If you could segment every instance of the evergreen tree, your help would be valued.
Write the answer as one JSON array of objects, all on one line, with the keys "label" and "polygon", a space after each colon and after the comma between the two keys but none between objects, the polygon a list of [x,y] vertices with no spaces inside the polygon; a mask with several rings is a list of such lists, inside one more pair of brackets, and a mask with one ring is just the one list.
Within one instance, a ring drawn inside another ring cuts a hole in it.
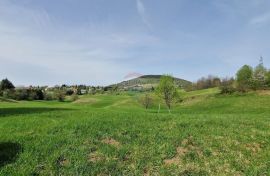
[{"label": "evergreen tree", "polygon": [[1,91],[9,89],[14,89],[15,87],[12,83],[11,81],[10,81],[6,78],[7,79],[3,79],[0,84],[0,90],[3,90]]}]

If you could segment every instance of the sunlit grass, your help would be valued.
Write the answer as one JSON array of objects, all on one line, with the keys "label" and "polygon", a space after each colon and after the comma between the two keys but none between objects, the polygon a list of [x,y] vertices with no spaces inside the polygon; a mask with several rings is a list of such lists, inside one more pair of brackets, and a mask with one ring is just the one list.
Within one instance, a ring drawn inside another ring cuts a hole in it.
[{"label": "sunlit grass", "polygon": [[0,102],[0,145],[9,142],[9,146],[15,146],[12,154],[17,153],[14,158],[0,167],[0,175],[148,175],[270,175],[270,96],[253,93],[244,96],[234,95],[226,96],[218,95],[218,89],[206,90],[183,93],[184,100],[181,104],[173,105],[172,115],[168,113],[163,104],[161,114],[157,114],[157,107],[159,103],[157,97],[150,110],[145,110],[137,101],[140,94],[102,95],[89,95],[82,97],[76,102],[20,102],[16,103]]}]

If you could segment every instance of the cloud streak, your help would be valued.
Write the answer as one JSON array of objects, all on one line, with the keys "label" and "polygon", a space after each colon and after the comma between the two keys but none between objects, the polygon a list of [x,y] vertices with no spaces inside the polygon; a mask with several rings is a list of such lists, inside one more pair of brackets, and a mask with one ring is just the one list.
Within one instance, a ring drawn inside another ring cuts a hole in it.
[{"label": "cloud streak", "polygon": [[255,17],[250,20],[250,24],[262,24],[269,23],[270,21],[270,12],[263,14]]},{"label": "cloud streak", "polygon": [[140,0],[136,0],[137,4],[137,9],[138,13],[140,16],[144,24],[149,28],[151,28],[151,23],[149,21],[147,16],[145,7],[142,1]]},{"label": "cloud streak", "polygon": [[[131,52],[134,48],[151,46],[158,43],[158,39],[153,36],[143,33],[115,31],[114,27],[104,24],[100,25],[94,23],[90,25],[72,26],[67,26],[61,25],[61,22],[55,22],[56,18],[50,14],[43,8],[32,8],[9,3],[7,0],[7,3],[2,3],[2,9],[0,19],[0,59],[1,63],[7,63],[0,65],[0,77],[8,77],[14,75],[14,70],[5,68],[12,66],[7,62],[22,66],[20,71],[24,70],[29,73],[26,80],[17,74],[17,79],[14,78],[15,83],[22,84],[24,80],[28,84],[47,84],[52,85],[66,80],[66,83],[82,83],[104,85],[114,83],[121,80],[130,70],[134,70],[134,65],[130,63],[129,58],[133,57]],[[31,69],[42,72],[42,78],[48,73],[48,79],[41,80],[37,77],[38,73],[30,74]],[[49,75],[52,75],[52,72],[55,76],[52,80]],[[56,27],[52,22],[59,23]],[[22,18],[17,18],[20,13]],[[142,8],[140,12],[145,12]]]}]

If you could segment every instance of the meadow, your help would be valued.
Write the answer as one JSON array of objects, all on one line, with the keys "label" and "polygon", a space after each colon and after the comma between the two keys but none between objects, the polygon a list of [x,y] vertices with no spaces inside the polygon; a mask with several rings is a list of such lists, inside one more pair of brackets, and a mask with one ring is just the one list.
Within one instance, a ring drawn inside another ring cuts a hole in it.
[{"label": "meadow", "polygon": [[242,95],[237,94],[231,95],[220,95],[216,88],[204,90],[180,93],[184,101],[173,106],[172,112],[170,115],[163,104],[160,113],[157,113],[159,99],[155,99],[155,103],[147,111],[138,102],[141,93],[123,93],[119,95],[85,95],[75,102],[37,101],[15,101],[7,102],[0,99],[0,175],[126,175],[255,175],[270,175],[270,96],[268,92],[253,92]]}]

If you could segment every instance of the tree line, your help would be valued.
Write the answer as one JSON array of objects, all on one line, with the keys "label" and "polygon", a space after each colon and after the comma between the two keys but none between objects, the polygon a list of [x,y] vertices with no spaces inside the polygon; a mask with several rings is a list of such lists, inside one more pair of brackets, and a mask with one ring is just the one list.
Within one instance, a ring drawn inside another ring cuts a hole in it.
[{"label": "tree line", "polygon": [[204,89],[218,87],[220,87],[222,93],[244,92],[250,91],[251,90],[255,90],[270,89],[270,70],[265,67],[262,60],[260,60],[260,63],[255,67],[254,68],[248,65],[244,65],[239,69],[234,77],[221,78],[217,76],[214,76],[210,75],[207,77],[202,77],[185,89],[187,91],[199,90]]},{"label": "tree line", "polygon": [[[237,72],[235,77],[224,78],[220,78],[216,76],[203,77],[186,89],[187,91],[219,87],[221,91],[221,94],[231,94],[235,92],[246,92],[251,90],[255,90],[270,89],[270,70],[265,67],[262,60],[260,60],[260,63],[254,68],[248,65],[242,66]],[[43,87],[32,87],[21,89],[15,89],[15,86],[7,79],[5,79],[0,82],[0,96],[7,98],[18,100],[55,100],[64,101],[66,95],[70,96],[72,101],[78,100],[78,95],[82,95],[82,90],[92,94],[99,93],[109,92],[113,93],[118,91],[117,87],[94,87],[81,85],[77,86],[66,86],[68,85],[56,86],[47,90]],[[178,88],[172,76],[168,75],[163,75],[160,80],[158,86],[149,92],[155,92],[158,97],[163,100],[169,111],[170,112],[171,107],[174,102],[182,102],[181,98],[178,92]],[[149,93],[145,93],[140,99],[141,104],[147,109],[151,106],[153,99]]]}]

